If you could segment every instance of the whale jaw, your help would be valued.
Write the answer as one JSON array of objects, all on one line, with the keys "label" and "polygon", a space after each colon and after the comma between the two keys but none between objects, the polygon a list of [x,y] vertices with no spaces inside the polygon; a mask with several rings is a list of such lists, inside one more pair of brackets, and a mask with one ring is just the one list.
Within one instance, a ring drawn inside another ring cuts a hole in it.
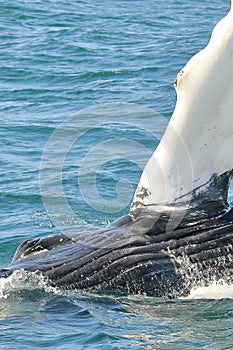
[{"label": "whale jaw", "polygon": [[[145,167],[138,185],[131,208],[132,213],[138,206],[146,210],[154,206],[174,206],[181,205],[184,199],[186,207],[190,201],[194,204],[193,194],[198,193],[199,189],[204,192],[203,203],[207,194],[208,185],[211,185],[213,178],[218,179],[224,178],[229,180],[232,175],[233,163],[231,150],[233,146],[233,119],[232,114],[233,106],[233,1],[230,12],[215,26],[208,45],[198,53],[194,55],[178,74],[174,84],[177,94],[177,100],[175,108],[165,132],[158,146]],[[222,198],[225,202],[225,195],[229,181],[222,182]],[[210,190],[209,200],[216,198],[216,193]],[[221,197],[219,203],[221,208]],[[219,214],[219,207],[216,214]],[[216,208],[216,202],[213,207]],[[210,208],[211,212],[215,211]]]},{"label": "whale jaw", "polygon": [[[109,228],[107,245],[95,245],[95,239],[100,233],[92,234],[92,240],[79,242],[78,238],[66,239],[61,235],[50,236],[37,240],[24,242],[19,248],[12,263],[8,269],[0,270],[0,277],[8,277],[16,270],[23,269],[29,272],[41,273],[48,285],[62,289],[74,289],[98,292],[103,291],[110,291],[141,294],[159,297],[174,297],[187,295],[193,287],[207,285],[211,282],[226,279],[230,284],[233,278],[232,256],[233,252],[233,208],[221,218],[208,220],[204,222],[161,233],[156,226],[156,223],[152,224],[151,217],[143,217],[132,221],[129,217],[123,226]],[[144,235],[139,234],[144,226]]]}]

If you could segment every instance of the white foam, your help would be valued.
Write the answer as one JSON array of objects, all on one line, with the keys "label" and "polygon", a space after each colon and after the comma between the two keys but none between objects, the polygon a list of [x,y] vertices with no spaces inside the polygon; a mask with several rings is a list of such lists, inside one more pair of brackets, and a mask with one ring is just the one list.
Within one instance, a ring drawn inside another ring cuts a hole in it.
[{"label": "white foam", "polygon": [[233,286],[232,284],[228,284],[225,282],[214,282],[208,286],[202,286],[193,288],[190,293],[188,297],[184,298],[187,299],[216,299],[233,298]]},{"label": "white foam", "polygon": [[22,269],[13,272],[12,275],[6,278],[1,278],[0,281],[0,299],[6,299],[11,295],[15,293],[17,293],[21,291],[33,291],[35,290],[46,291],[47,289],[45,280],[41,273],[33,272],[28,272]]}]

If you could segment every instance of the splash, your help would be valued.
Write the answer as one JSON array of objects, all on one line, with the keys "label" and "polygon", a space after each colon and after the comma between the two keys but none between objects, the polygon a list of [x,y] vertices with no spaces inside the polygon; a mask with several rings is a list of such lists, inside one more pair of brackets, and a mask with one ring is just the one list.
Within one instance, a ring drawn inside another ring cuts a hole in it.
[{"label": "splash", "polygon": [[187,299],[223,299],[228,298],[233,299],[233,284],[227,284],[226,282],[222,281],[217,281],[219,282],[214,282],[205,288],[204,286],[193,288],[191,291],[188,297],[184,298]]},{"label": "splash", "polygon": [[6,278],[0,278],[0,299],[6,299],[14,294],[14,295],[18,295],[23,294],[27,295],[31,293],[38,292],[43,293],[48,292],[52,289],[46,285],[46,281],[40,272],[29,272],[22,269],[13,272],[12,275]]},{"label": "splash", "polygon": [[179,297],[179,291],[177,297],[180,299],[214,299],[233,298],[233,288],[232,277],[227,267],[227,262],[232,260],[230,255],[225,257],[223,256],[216,258],[214,262],[210,263],[202,261],[200,262],[192,262],[190,258],[184,251],[178,255],[168,249],[168,252],[173,261],[176,273],[181,276],[183,280],[185,285],[184,292],[186,295],[185,290],[189,291],[188,296],[184,297]]}]

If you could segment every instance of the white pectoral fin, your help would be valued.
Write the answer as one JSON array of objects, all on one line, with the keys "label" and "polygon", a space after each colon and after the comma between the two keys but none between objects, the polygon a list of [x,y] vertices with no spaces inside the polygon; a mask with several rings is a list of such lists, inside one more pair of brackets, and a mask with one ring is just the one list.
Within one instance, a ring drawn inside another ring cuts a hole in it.
[{"label": "white pectoral fin", "polygon": [[209,43],[204,49],[194,56],[178,74],[175,80],[175,86],[177,93],[177,101],[175,109],[163,138],[145,168],[139,182],[131,208],[131,214],[142,209],[157,211],[166,206],[176,208],[180,207],[191,208],[195,210],[203,210],[212,215],[214,211],[217,215],[227,207],[227,193],[230,180],[232,176],[233,162],[232,150],[233,146],[233,7],[227,16],[220,21],[214,29]]}]

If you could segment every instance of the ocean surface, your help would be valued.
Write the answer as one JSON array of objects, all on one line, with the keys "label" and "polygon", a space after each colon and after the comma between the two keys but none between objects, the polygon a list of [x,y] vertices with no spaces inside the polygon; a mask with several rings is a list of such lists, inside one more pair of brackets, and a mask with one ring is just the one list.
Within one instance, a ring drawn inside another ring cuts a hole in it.
[{"label": "ocean surface", "polygon": [[[81,232],[91,226],[103,226],[127,212],[142,169],[157,144],[174,109],[176,97],[173,85],[174,78],[190,57],[206,45],[216,22],[226,14],[230,6],[230,0],[172,0],[168,1],[142,0],[76,0],[72,1],[56,0],[15,1],[0,0],[0,143],[1,147],[0,158],[0,268],[5,267],[11,260],[18,245],[24,240],[60,232]],[[86,349],[91,350],[142,349],[233,349],[233,286],[224,285],[213,285],[206,289],[193,290],[189,298],[176,300],[157,299],[140,295],[96,295],[76,291],[64,293],[49,289],[36,276],[26,277],[21,273],[6,280],[0,280],[0,349]],[[232,186],[229,192],[229,201],[233,203]],[[48,169],[45,177],[42,169]]]}]

